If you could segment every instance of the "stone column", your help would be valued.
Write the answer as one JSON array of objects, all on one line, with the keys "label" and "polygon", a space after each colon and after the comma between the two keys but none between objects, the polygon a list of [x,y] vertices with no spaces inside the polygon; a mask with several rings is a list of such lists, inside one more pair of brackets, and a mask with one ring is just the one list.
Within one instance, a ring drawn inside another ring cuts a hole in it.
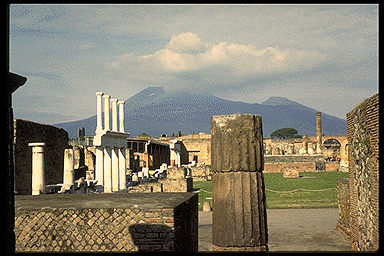
[{"label": "stone column", "polygon": [[116,132],[118,131],[118,127],[117,110],[117,101],[119,100],[115,99],[111,99],[112,107],[112,131]]},{"label": "stone column", "polygon": [[63,193],[65,190],[69,190],[71,186],[74,182],[75,177],[74,168],[74,150],[72,149],[65,149],[64,152],[64,167],[63,184],[61,190]]},{"label": "stone column", "polygon": [[103,147],[96,147],[96,174],[97,186],[104,186],[104,151]]},{"label": "stone column", "polygon": [[303,147],[302,154],[308,154],[308,139],[307,135],[303,135],[302,140],[303,144],[302,149]]},{"label": "stone column", "polygon": [[44,149],[45,143],[41,142],[39,143],[29,143],[28,145],[32,147],[32,195],[38,195],[44,192],[45,186],[45,179],[44,158]]},{"label": "stone column", "polygon": [[110,130],[110,95],[105,95],[103,96],[105,101],[104,108],[104,129],[106,130]]},{"label": "stone column", "polygon": [[119,132],[125,133],[123,132],[125,132],[124,125],[124,101],[118,101],[119,107]]},{"label": "stone column", "polygon": [[316,115],[316,132],[317,140],[316,153],[318,154],[322,154],[322,131],[321,116],[321,112],[317,112]]},{"label": "stone column", "polygon": [[265,194],[263,175],[264,161],[263,152],[262,120],[261,116],[250,114],[236,114],[232,115],[226,115],[212,116],[211,123],[211,131],[212,135],[211,144],[212,164],[213,212],[212,240],[216,251],[226,250],[233,251],[264,251],[268,250],[267,241],[267,228]]},{"label": "stone column", "polygon": [[112,148],[112,192],[115,192],[119,190],[119,164],[118,149],[116,148]]},{"label": "stone column", "polygon": [[109,147],[105,147],[104,150],[104,192],[107,193],[111,193],[112,191],[112,159],[111,161],[112,149]]},{"label": "stone column", "polygon": [[103,129],[102,124],[102,100],[103,92],[96,92],[97,100],[97,119],[96,134],[99,130],[100,131]]},{"label": "stone column", "polygon": [[119,163],[119,190],[122,190],[126,188],[126,157],[125,148],[120,148],[118,149]]}]

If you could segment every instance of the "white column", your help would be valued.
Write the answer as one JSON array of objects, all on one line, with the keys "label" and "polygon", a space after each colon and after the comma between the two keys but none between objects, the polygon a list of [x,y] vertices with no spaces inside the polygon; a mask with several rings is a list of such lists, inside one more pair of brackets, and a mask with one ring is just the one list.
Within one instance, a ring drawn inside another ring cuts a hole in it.
[{"label": "white column", "polygon": [[96,92],[97,100],[97,121],[96,132],[99,131],[101,131],[103,129],[102,124],[102,100],[103,92]]},{"label": "white column", "polygon": [[28,145],[32,147],[32,195],[38,195],[44,192],[45,186],[45,180],[44,159],[44,149],[45,143],[41,142],[43,143],[29,143]]},{"label": "white column", "polygon": [[65,190],[69,190],[71,186],[74,182],[75,175],[74,170],[74,150],[72,149],[65,149],[64,152],[64,167],[63,184],[61,190],[63,193]]},{"label": "white column", "polygon": [[112,131],[118,132],[116,131],[118,131],[118,127],[117,122],[118,124],[117,113],[117,101],[119,100],[115,99],[111,99],[112,107]]},{"label": "white column", "polygon": [[110,95],[105,95],[103,96],[105,101],[104,108],[104,129],[106,130],[110,130]]},{"label": "white column", "polygon": [[118,149],[116,148],[112,148],[112,191],[115,192],[119,190],[119,164]]},{"label": "white column", "polygon": [[112,191],[112,168],[111,153],[112,155],[111,148],[109,147],[105,147],[104,150],[104,192],[107,193],[111,193]]},{"label": "white column", "polygon": [[96,175],[97,185],[105,186],[104,185],[104,149],[101,147],[96,147]]},{"label": "white column", "polygon": [[[119,157],[119,190],[122,190],[126,188],[126,159],[125,148],[120,148],[118,149]],[[121,133],[121,130],[120,131]]]},{"label": "white column", "polygon": [[119,107],[119,132],[125,133],[123,132],[125,132],[124,125],[124,101],[118,101]]}]

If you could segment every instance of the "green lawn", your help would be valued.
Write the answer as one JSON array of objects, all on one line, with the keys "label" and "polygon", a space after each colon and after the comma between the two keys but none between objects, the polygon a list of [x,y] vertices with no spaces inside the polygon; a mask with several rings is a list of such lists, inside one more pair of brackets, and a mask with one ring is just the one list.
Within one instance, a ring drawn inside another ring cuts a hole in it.
[{"label": "green lawn", "polygon": [[[304,172],[300,174],[301,178],[283,178],[283,173],[265,173],[264,175],[266,191],[266,200],[268,208],[314,208],[337,207],[337,179],[342,178],[348,178],[348,172]],[[200,189],[199,196],[199,210],[202,210],[203,201],[210,201],[212,206],[212,181],[196,181],[194,184],[194,189],[196,190]]]}]

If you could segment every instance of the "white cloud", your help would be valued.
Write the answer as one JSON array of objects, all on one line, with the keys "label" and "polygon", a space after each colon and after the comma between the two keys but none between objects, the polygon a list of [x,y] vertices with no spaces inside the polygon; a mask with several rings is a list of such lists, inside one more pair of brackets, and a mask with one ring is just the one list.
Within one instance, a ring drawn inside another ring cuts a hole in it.
[{"label": "white cloud", "polygon": [[326,56],[318,52],[275,47],[267,47],[260,49],[253,45],[242,45],[229,42],[221,42],[217,44],[204,42],[197,34],[190,32],[172,36],[169,42],[161,49],[153,53],[145,55],[137,55],[130,53],[119,56],[108,66],[125,74],[130,74],[138,72],[145,76],[168,75],[176,77],[191,76],[197,75],[201,83],[207,83],[203,86],[213,86],[219,84],[227,84],[244,81],[251,77],[276,74],[289,73],[310,69],[325,62]]}]

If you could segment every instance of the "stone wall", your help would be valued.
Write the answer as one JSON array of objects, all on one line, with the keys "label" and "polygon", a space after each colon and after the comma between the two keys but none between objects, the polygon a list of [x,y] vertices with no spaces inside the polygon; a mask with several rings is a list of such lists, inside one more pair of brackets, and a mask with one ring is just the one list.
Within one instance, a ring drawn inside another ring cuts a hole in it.
[{"label": "stone wall", "polygon": [[193,190],[193,180],[190,176],[188,172],[188,168],[184,167],[168,167],[167,171],[167,175],[165,179],[160,179],[156,182],[152,182],[139,184],[135,186],[131,186],[127,188],[128,193],[142,193],[165,192],[189,192]]},{"label": "stone wall", "polygon": [[336,228],[338,230],[344,234],[349,241],[350,238],[350,203],[349,198],[350,200],[349,191],[349,183],[348,179],[338,179],[337,183],[337,187],[338,205],[339,219]]},{"label": "stone wall", "polygon": [[287,168],[297,168],[299,172],[314,172],[318,170],[316,163],[323,161],[324,156],[264,156],[264,173],[274,173],[283,172]]},{"label": "stone wall", "polygon": [[192,162],[194,160],[194,156],[197,156],[197,163],[211,165],[211,134],[207,134],[201,133],[203,134],[192,134],[186,135],[179,137],[164,137],[156,138],[156,140],[163,142],[169,143],[170,140],[175,139],[182,141],[186,148],[189,154],[189,162]]},{"label": "stone wall", "polygon": [[198,216],[197,207],[198,195],[193,193],[157,193],[155,194],[102,194],[64,195],[16,196],[15,201],[16,214],[15,221],[16,252],[49,252],[53,251],[64,252],[107,252],[160,251],[193,252],[198,250]]},{"label": "stone wall", "polygon": [[287,168],[297,168],[298,170],[298,172],[315,172],[316,170],[316,163],[314,162],[310,163],[312,162],[306,163],[308,162],[304,162],[288,163],[290,162],[284,163],[266,163],[268,162],[264,163],[264,173],[282,173]]},{"label": "stone wall", "polygon": [[350,214],[350,223],[352,250],[367,251],[378,250],[378,232],[378,208],[379,186],[379,97],[380,95],[376,94],[363,102],[347,114],[348,143],[349,171]]},{"label": "stone wall", "polygon": [[211,180],[212,176],[211,171],[211,166],[202,164],[202,165],[191,166],[192,176],[193,180],[196,181],[206,181]]},{"label": "stone wall", "polygon": [[68,146],[68,133],[63,129],[52,126],[19,119],[14,119],[14,137],[15,178],[15,189],[19,195],[31,194],[32,190],[32,149],[28,145],[28,143],[39,142],[44,142],[45,144],[44,152],[45,166],[45,178],[46,184],[55,184],[64,182],[63,181],[64,149]]}]

